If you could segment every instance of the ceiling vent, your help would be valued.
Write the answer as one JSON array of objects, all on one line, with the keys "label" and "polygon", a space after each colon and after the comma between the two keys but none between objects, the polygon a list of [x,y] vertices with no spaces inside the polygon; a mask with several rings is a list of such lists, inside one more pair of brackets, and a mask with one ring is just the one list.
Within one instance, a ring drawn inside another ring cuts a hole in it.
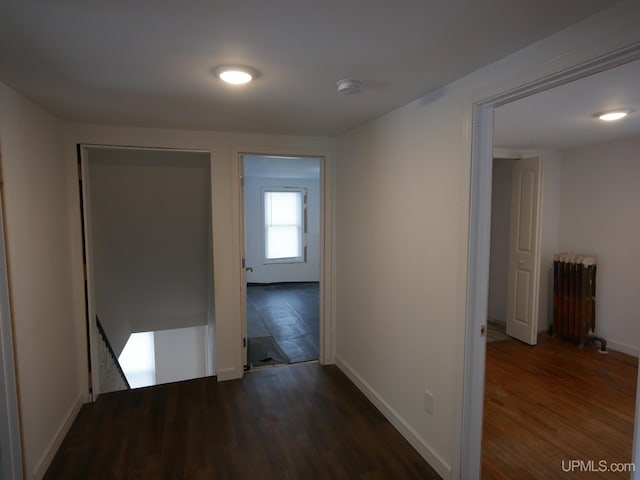
[{"label": "ceiling vent", "polygon": [[337,82],[338,92],[339,94],[344,95],[352,94],[360,92],[363,83],[357,80],[349,79],[342,79]]}]

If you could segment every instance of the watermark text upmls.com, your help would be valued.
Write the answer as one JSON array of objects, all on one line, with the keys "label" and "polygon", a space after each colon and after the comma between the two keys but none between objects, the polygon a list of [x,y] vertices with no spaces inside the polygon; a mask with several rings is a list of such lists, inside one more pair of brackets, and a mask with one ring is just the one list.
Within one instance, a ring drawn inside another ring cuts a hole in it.
[{"label": "watermark text upmls.com", "polygon": [[621,463],[623,462],[611,462],[604,460],[593,460],[572,459],[568,460],[562,460],[562,470],[565,472],[636,472],[635,464],[631,462]]}]

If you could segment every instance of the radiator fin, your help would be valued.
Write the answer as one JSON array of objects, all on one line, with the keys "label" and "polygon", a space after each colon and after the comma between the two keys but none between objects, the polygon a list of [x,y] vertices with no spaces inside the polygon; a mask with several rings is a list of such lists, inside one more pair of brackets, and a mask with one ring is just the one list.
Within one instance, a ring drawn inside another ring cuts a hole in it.
[{"label": "radiator fin", "polygon": [[568,253],[554,254],[554,283],[553,306],[553,332],[555,336],[573,341],[584,345],[588,338],[595,334],[595,318],[597,257],[593,255],[584,255]]}]

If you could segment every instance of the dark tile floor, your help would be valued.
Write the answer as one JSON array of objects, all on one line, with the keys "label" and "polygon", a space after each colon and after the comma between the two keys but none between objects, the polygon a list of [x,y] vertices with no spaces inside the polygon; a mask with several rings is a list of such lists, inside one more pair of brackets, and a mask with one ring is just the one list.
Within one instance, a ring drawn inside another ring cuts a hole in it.
[{"label": "dark tile floor", "polygon": [[[249,356],[251,361],[251,350],[252,338],[261,338],[272,337],[279,348],[288,358],[289,363],[295,363],[319,359],[319,333],[320,329],[319,314],[320,310],[319,299],[319,283],[313,282],[303,283],[251,284],[247,287],[247,322],[249,345]],[[254,358],[254,366],[280,362],[256,362]]]}]

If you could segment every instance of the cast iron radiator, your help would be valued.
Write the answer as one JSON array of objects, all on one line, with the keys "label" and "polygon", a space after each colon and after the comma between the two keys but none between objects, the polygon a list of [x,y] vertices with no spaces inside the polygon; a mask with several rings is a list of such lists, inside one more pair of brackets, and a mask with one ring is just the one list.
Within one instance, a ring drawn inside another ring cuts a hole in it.
[{"label": "cast iron radiator", "polygon": [[606,344],[602,338],[595,337],[596,305],[596,284],[597,256],[563,253],[554,255],[553,325],[553,332],[554,336],[576,342],[583,346],[588,342],[599,341],[602,346],[601,350],[606,352]]}]

